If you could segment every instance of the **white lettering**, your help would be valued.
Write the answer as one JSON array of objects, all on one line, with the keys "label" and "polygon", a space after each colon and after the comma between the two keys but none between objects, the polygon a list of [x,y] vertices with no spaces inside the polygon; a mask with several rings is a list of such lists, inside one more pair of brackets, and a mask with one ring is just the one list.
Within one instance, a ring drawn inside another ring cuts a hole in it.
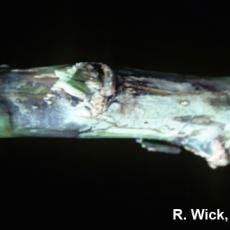
[{"label": "white lettering", "polygon": [[199,210],[201,209],[194,209],[196,210],[192,209],[191,208],[191,212],[193,220],[196,220],[198,217],[201,221],[204,217],[205,211],[205,209]]},{"label": "white lettering", "polygon": [[173,220],[176,220],[178,218],[181,220],[183,220],[182,215],[182,210],[180,209],[173,209]]}]

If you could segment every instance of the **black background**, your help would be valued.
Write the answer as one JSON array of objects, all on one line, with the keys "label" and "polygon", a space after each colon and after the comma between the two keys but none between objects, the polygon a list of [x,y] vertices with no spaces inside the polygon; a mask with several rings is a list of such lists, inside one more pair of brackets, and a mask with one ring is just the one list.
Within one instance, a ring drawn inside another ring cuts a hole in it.
[{"label": "black background", "polygon": [[[45,219],[55,223],[62,221],[66,224],[70,222],[77,225],[81,220],[84,224],[105,223],[109,221],[108,228],[115,223],[121,225],[123,219],[130,225],[137,222],[146,223],[152,228],[158,220],[174,225],[172,218],[172,208],[183,208],[186,212],[191,208],[220,208],[230,217],[229,207],[230,195],[230,167],[211,170],[202,159],[184,151],[180,156],[154,154],[143,150],[131,140],[27,139],[0,139],[0,183],[2,194],[2,211],[12,220],[21,213],[20,221],[25,222],[29,219],[36,217],[35,225]],[[104,62],[115,68],[128,67],[166,72],[174,72],[201,75],[230,75],[230,43],[228,13],[224,6],[220,6],[210,3],[185,2],[178,5],[163,2],[159,4],[152,2],[151,4],[110,2],[105,3],[77,2],[54,2],[51,6],[44,2],[29,2],[24,5],[14,2],[1,6],[0,51],[0,63],[17,68],[63,64],[84,61]],[[212,222],[215,227],[217,222]]]}]

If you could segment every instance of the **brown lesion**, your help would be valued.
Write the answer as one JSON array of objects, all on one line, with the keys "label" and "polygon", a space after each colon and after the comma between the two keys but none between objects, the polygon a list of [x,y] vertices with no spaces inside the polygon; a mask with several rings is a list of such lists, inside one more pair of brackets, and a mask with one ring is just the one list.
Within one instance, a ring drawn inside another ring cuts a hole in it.
[{"label": "brown lesion", "polygon": [[174,94],[176,93],[168,90],[164,89],[157,88],[152,82],[151,84],[151,79],[142,77],[139,79],[136,77],[131,76],[127,76],[122,79],[122,76],[119,76],[119,80],[118,85],[120,86],[120,90],[122,90],[126,91],[132,95],[144,95],[148,94],[155,95],[164,96],[168,96]]},{"label": "brown lesion", "polygon": [[[118,85],[120,89],[120,91],[124,90],[131,94],[136,96],[139,95],[147,95],[145,94],[161,96],[180,95],[187,95],[192,92],[187,92],[185,93],[179,90],[171,89],[165,84],[170,84],[170,82],[169,81],[165,81],[159,82],[158,83],[154,82],[154,78],[140,76],[138,77],[130,75],[131,76],[120,76],[119,74],[118,79]],[[164,80],[166,79],[161,79]]]},{"label": "brown lesion", "polygon": [[184,115],[186,116],[180,116],[174,117],[174,121],[175,120],[180,122],[189,123],[200,125],[209,125],[216,122],[214,121],[207,115],[198,115],[194,116],[188,115]]},{"label": "brown lesion", "polygon": [[39,75],[35,75],[31,80],[33,82],[36,84],[36,83],[46,86],[50,88],[54,85],[59,78],[54,75],[47,75],[40,77]]},{"label": "brown lesion", "polygon": [[[130,74],[126,73],[128,75],[118,75],[118,82],[121,89],[126,90],[130,93],[134,95],[145,95],[147,94],[161,96],[171,96],[169,95],[182,96],[197,95],[205,93],[222,94],[222,91],[224,88],[223,84],[219,84],[219,83],[196,77],[197,78],[186,78],[182,81],[178,81],[172,78],[168,79],[165,73],[163,78],[160,73],[155,73],[154,76],[149,75],[149,76],[139,74],[137,77],[134,72],[130,72]],[[213,99],[212,104],[217,105],[225,106],[226,104],[230,106],[230,97],[226,96],[218,100]]]},{"label": "brown lesion", "polygon": [[36,95],[48,93],[52,87],[58,79],[55,75],[51,74],[46,74],[35,72],[29,72],[25,71],[20,71],[16,72],[12,71],[6,72],[0,75],[0,94],[2,95],[19,94],[32,95],[36,94]]},{"label": "brown lesion", "polygon": [[172,92],[165,90],[163,90],[151,87],[139,85],[136,85],[128,83],[124,83],[125,89],[126,87],[129,91],[130,92],[135,95],[143,95],[147,94],[163,96],[167,96],[172,95]]}]

